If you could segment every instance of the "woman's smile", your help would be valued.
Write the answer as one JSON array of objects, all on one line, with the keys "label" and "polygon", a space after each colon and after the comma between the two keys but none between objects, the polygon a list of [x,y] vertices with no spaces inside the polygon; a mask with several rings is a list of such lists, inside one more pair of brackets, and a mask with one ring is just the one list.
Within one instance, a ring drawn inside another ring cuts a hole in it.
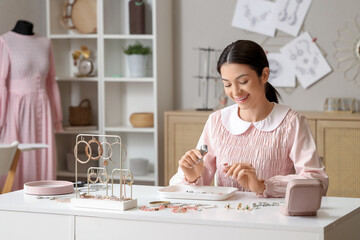
[{"label": "woman's smile", "polygon": [[248,98],[249,94],[248,94],[243,97],[235,97],[235,99],[237,103],[241,103],[245,102]]}]

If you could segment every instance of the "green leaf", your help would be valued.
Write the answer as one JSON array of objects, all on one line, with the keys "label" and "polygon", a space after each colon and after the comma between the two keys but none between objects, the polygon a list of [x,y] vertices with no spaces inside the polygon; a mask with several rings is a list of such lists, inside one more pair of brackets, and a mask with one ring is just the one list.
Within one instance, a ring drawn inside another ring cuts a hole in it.
[{"label": "green leaf", "polygon": [[128,46],[125,50],[124,48],[124,53],[128,55],[137,54],[143,55],[147,55],[151,53],[151,48],[149,47],[144,47],[140,42],[136,42],[136,43],[132,45],[128,45]]}]

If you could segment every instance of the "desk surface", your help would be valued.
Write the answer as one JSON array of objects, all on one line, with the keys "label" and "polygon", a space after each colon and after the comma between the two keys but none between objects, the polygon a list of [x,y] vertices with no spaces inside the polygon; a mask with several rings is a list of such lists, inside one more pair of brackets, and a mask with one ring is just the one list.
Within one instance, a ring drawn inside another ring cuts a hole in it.
[{"label": "desk surface", "polygon": [[[285,199],[265,199],[257,198],[253,193],[237,192],[232,198],[222,201],[198,201],[190,200],[168,199],[173,202],[191,202],[215,204],[217,208],[200,211],[190,210],[186,213],[173,213],[168,209],[157,211],[143,211],[137,208],[125,211],[117,211],[79,208],[72,208],[70,203],[62,202],[46,199],[39,199],[35,196],[24,194],[23,191],[17,191],[8,194],[0,195],[0,210],[22,212],[43,213],[76,216],[98,217],[127,220],[138,220],[163,222],[207,225],[233,227],[257,228],[279,230],[283,229],[295,231],[307,231],[311,232],[321,230],[325,231],[346,220],[354,215],[360,215],[360,199],[350,198],[323,197],[321,209],[318,212],[317,216],[301,217],[295,217],[285,216],[281,214],[278,206],[270,207],[264,207],[250,211],[238,211],[234,209],[225,209],[224,206],[229,203],[235,208],[240,201],[243,204],[249,204],[262,201],[270,202],[277,201],[283,202]],[[133,198],[138,199],[138,206],[146,205],[151,201],[166,200],[161,198],[157,191],[161,187],[145,186],[134,186],[133,193]],[[64,196],[75,196],[73,194]]]}]

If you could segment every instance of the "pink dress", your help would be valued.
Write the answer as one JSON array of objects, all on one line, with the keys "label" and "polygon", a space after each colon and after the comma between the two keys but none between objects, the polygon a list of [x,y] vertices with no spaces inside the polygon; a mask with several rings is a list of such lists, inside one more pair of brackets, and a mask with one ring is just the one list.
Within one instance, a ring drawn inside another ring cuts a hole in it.
[{"label": "pink dress", "polygon": [[225,176],[223,163],[231,164],[240,162],[251,163],[255,168],[258,178],[265,180],[266,190],[262,193],[260,197],[285,197],[287,183],[292,179],[305,178],[316,178],[321,180],[325,194],[328,187],[328,177],[324,170],[324,166],[317,153],[315,144],[308,124],[304,116],[292,110],[285,105],[275,104],[273,109],[266,119],[258,122],[247,122],[238,117],[238,106],[235,104],[211,114],[205,126],[197,147],[199,149],[200,145],[204,144],[208,144],[208,152],[204,159],[204,169],[201,177],[194,183],[187,182],[181,169],[179,168],[178,173],[174,175],[170,181],[170,185],[183,184],[206,185],[210,185],[216,172],[217,176],[217,185],[235,187],[244,191],[237,181]]},{"label": "pink dress", "polygon": [[[8,32],[0,37],[0,143],[11,143],[16,140],[22,143],[45,143],[49,145],[49,149],[32,150],[21,153],[13,187],[13,190],[22,189],[25,182],[37,180],[51,180],[56,178],[56,153],[54,135],[54,126],[57,131],[62,131],[62,114],[60,98],[58,86],[55,80],[55,73],[53,56],[51,42],[47,38],[34,35],[23,35],[13,32]],[[4,183],[5,177],[1,177],[1,187]]]}]

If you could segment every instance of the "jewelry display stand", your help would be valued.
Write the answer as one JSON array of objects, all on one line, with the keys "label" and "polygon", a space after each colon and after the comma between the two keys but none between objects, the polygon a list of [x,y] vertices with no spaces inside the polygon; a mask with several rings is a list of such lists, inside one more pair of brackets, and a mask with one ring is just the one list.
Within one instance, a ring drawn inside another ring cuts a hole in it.
[{"label": "jewelry display stand", "polygon": [[[74,149],[75,165],[75,198],[71,199],[71,206],[81,208],[91,208],[113,210],[119,210],[123,211],[132,208],[137,207],[137,199],[132,199],[132,186],[134,179],[132,172],[128,169],[122,169],[122,149],[123,145],[119,136],[113,135],[98,135],[80,134],[77,135]],[[78,183],[78,164],[85,164],[90,161],[103,161],[103,163],[97,167],[89,167],[87,171],[87,191],[80,193],[77,183]],[[90,194],[90,188],[93,186],[102,186],[105,185],[105,193],[100,192],[99,194],[94,195]],[[78,156],[80,145],[84,145],[85,152],[88,159],[83,160],[78,158]],[[119,149],[119,160],[111,159],[117,145]],[[114,187],[114,179],[119,175],[119,192]],[[90,146],[97,143],[97,156],[92,152],[94,152]],[[111,195],[109,195],[109,182],[111,179]],[[108,173],[109,169],[112,169],[110,177]],[[126,196],[127,189],[131,196]]]},{"label": "jewelry display stand", "polygon": [[199,89],[199,95],[201,95],[202,99],[202,103],[203,107],[202,108],[198,108],[195,110],[200,111],[212,111],[213,109],[208,107],[209,83],[210,80],[214,80],[215,84],[214,89],[215,87],[215,96],[217,93],[217,80],[220,79],[220,76],[215,76],[215,72],[212,70],[216,69],[216,63],[217,55],[220,51],[209,47],[207,48],[198,48],[199,52],[199,74],[194,78],[197,78],[199,82],[198,91]]}]

